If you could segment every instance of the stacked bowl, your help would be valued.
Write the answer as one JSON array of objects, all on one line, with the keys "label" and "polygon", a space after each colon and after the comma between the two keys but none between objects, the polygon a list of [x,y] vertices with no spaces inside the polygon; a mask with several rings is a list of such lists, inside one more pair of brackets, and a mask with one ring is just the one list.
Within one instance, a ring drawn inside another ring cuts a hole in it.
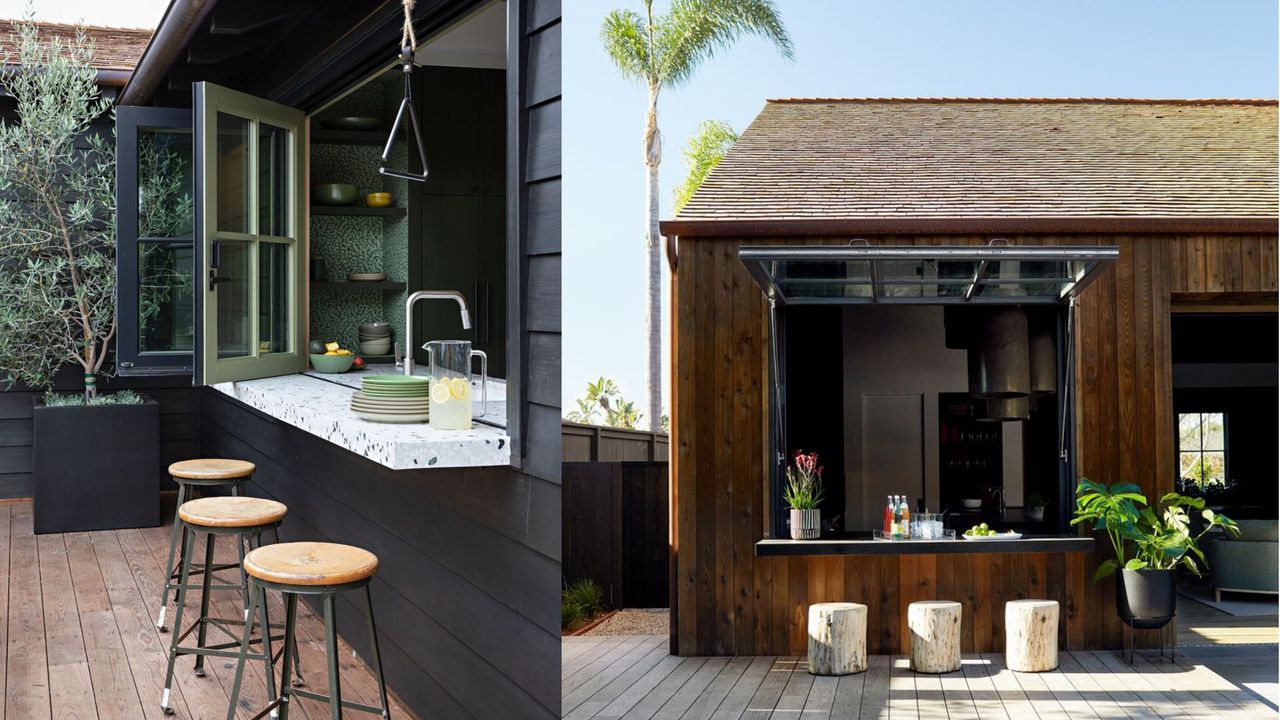
[{"label": "stacked bowl", "polygon": [[362,378],[362,389],[353,393],[350,408],[360,418],[374,422],[391,423],[425,423],[429,417],[429,392],[431,381],[430,377],[397,375],[369,375]]},{"label": "stacked bowl", "polygon": [[392,348],[392,337],[390,325],[386,321],[364,322],[358,328],[358,337],[361,353],[367,356],[381,356],[390,355]]}]

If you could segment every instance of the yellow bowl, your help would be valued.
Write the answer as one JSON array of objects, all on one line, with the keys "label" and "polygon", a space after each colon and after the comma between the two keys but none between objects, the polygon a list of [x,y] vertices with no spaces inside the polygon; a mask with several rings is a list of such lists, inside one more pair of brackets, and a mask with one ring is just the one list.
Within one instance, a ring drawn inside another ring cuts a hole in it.
[{"label": "yellow bowl", "polygon": [[392,197],[391,193],[385,192],[370,193],[366,197],[367,206],[380,208],[390,206],[392,202]]}]

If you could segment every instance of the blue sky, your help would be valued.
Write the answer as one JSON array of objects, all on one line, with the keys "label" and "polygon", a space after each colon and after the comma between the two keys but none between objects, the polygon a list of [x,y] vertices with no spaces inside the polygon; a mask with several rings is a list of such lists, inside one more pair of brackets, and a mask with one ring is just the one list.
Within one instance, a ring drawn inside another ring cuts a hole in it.
[{"label": "blue sky", "polygon": [[[957,96],[1214,98],[1277,96],[1277,5],[1276,0],[1055,2],[862,1],[776,0],[797,50],[794,62],[784,61],[769,45],[751,38],[709,62],[690,84],[662,95],[659,121],[665,140],[661,179],[664,219],[672,216],[672,190],[686,174],[681,151],[693,128],[703,119],[725,120],[741,132],[772,97]],[[570,410],[588,380],[603,375],[615,378],[625,396],[640,403],[643,386],[643,170],[640,147],[645,99],[643,89],[620,76],[602,50],[598,34],[603,15],[613,8],[642,8],[639,0],[565,0],[563,8],[564,168],[563,259],[563,403]]]}]

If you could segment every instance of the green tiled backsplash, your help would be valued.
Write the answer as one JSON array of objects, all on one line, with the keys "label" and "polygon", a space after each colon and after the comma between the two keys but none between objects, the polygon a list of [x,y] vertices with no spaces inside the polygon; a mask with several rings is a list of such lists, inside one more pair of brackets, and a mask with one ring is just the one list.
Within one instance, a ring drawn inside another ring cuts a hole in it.
[{"label": "green tiled backsplash", "polygon": [[[344,281],[349,272],[385,272],[389,281],[408,282],[408,217],[316,215],[311,217],[310,238],[312,255],[325,258],[328,281]],[[310,339],[337,341],[358,352],[357,326],[364,321],[384,320],[392,324],[394,340],[401,341],[404,325],[403,305],[407,292],[342,289],[313,289],[311,293],[310,322]],[[381,146],[316,144],[311,146],[311,179],[313,183],[350,183],[358,187],[358,205],[365,204],[364,197],[368,192],[383,191],[392,193],[394,206],[405,207],[406,181],[385,177],[377,172]],[[401,86],[398,77],[393,76],[361,88],[312,119],[315,126],[327,117],[350,115],[377,115],[385,119],[383,130],[387,130],[399,102]],[[408,161],[406,143],[398,142],[393,147],[391,162],[394,167],[404,167]]]}]

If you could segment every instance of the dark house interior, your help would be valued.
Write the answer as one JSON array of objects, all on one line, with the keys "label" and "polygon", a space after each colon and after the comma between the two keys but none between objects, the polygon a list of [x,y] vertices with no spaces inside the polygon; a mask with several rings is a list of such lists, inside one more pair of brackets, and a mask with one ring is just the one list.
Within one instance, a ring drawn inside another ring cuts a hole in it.
[{"label": "dark house interior", "polygon": [[[1203,494],[1212,506],[1220,506],[1231,518],[1275,518],[1277,505],[1277,316],[1273,313],[1174,314],[1172,324],[1173,404],[1181,429],[1191,428],[1202,417],[1207,431],[1198,439],[1194,430],[1179,433],[1180,471],[1179,484],[1185,494]],[[1210,458],[1201,482],[1191,481],[1198,452]]]}]

